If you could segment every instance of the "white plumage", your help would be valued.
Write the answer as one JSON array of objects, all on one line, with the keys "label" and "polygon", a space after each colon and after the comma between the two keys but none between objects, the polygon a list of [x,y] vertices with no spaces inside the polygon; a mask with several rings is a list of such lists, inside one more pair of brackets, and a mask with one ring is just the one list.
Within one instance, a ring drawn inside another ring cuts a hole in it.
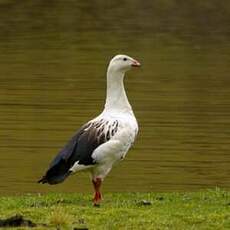
[{"label": "white plumage", "polygon": [[118,126],[116,134],[113,136],[106,142],[99,146],[93,151],[92,156],[93,161],[98,163],[94,165],[81,165],[77,161],[69,171],[75,172],[87,169],[89,169],[92,174],[93,179],[100,178],[103,180],[111,169],[114,163],[123,159],[131,146],[134,142],[136,135],[138,131],[138,127],[137,122],[133,114],[126,113],[121,115],[122,114],[107,114],[103,112],[101,115],[89,122],[95,122],[99,121],[103,119],[107,122],[104,126],[104,132],[105,136],[108,131],[109,133],[109,129],[115,121],[118,121]]},{"label": "white plumage", "polygon": [[107,88],[105,108],[101,114],[85,124],[60,152],[53,161],[45,175],[39,182],[53,184],[62,182],[68,175],[84,170],[89,170],[92,176],[92,180],[95,190],[94,204],[98,204],[101,199],[100,186],[103,180],[110,171],[115,163],[123,159],[131,146],[133,144],[138,131],[138,125],[131,106],[128,100],[125,92],[123,80],[126,72],[133,66],[137,68],[141,64],[127,55],[117,55],[110,61],[107,72]]}]

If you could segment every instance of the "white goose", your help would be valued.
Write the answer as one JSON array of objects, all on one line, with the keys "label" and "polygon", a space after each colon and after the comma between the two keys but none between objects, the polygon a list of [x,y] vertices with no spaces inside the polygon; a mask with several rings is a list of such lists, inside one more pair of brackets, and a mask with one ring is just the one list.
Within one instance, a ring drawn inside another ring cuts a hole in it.
[{"label": "white goose", "polygon": [[138,131],[138,125],[135,117],[126,95],[123,82],[125,72],[131,69],[131,67],[139,67],[141,63],[126,55],[117,55],[110,61],[107,72],[107,91],[105,107],[102,113],[82,126],[79,130],[59,153],[52,162],[46,173],[38,182],[43,183],[56,184],[64,181],[69,175],[82,170],[88,170],[91,174],[95,192],[94,200],[94,205],[99,205],[101,198],[100,187],[104,178],[105,178],[112,168],[113,164],[123,159],[134,141]]}]

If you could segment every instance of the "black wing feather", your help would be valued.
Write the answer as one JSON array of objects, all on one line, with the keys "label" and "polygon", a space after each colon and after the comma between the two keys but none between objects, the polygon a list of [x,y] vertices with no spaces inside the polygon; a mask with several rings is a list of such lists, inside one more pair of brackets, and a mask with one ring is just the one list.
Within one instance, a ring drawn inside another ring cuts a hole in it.
[{"label": "black wing feather", "polygon": [[59,153],[51,163],[49,168],[45,175],[37,182],[42,183],[56,184],[65,180],[66,177],[71,173],[69,170],[74,164],[77,160],[79,164],[87,165],[91,165],[95,164],[91,156],[94,150],[100,145],[109,140],[105,136],[103,132],[104,126],[104,120],[102,119],[101,121],[88,123],[81,128],[77,133],[65,146]]}]

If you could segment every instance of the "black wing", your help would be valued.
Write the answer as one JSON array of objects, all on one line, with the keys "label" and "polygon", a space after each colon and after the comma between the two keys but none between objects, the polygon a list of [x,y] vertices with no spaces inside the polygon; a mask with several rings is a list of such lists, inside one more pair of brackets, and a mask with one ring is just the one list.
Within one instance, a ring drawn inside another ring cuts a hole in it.
[{"label": "black wing", "polygon": [[92,154],[95,149],[100,145],[104,143],[109,140],[111,136],[115,134],[117,130],[118,123],[117,121],[113,122],[113,125],[108,125],[109,122],[102,119],[101,120],[88,123],[81,128],[77,133],[66,145],[59,153],[52,162],[48,170],[41,180],[37,182],[42,183],[56,184],[64,181],[67,176],[71,173],[70,169],[74,164],[74,163],[78,161],[78,164],[88,165],[92,165],[96,163],[92,158]]}]

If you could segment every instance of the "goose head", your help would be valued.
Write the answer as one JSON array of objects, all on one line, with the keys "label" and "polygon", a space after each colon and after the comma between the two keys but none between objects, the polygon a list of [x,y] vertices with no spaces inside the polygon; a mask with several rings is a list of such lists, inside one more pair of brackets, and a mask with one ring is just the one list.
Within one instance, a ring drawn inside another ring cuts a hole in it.
[{"label": "goose head", "polygon": [[140,67],[141,65],[138,61],[131,57],[126,55],[120,54],[112,58],[109,64],[108,70],[115,72],[119,72],[124,73],[129,70],[133,68],[131,67]]}]

